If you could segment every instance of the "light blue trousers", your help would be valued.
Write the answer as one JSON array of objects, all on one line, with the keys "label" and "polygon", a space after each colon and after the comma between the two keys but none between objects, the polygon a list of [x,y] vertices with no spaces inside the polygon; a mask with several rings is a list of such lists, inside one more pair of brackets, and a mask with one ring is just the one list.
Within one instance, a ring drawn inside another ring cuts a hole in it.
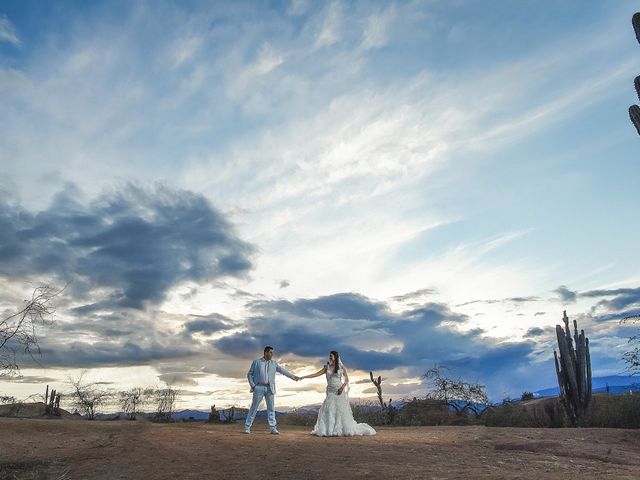
[{"label": "light blue trousers", "polygon": [[267,410],[267,418],[270,429],[276,429],[276,421],[274,399],[274,395],[270,392],[269,387],[257,385],[254,390],[252,403],[245,422],[245,428],[249,429],[252,425],[259,406],[263,398],[266,400]]}]

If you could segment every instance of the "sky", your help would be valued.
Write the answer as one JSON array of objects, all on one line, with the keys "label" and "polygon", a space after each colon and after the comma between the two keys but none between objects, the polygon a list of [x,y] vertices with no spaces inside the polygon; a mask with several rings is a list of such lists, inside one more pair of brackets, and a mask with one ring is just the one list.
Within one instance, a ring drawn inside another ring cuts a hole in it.
[{"label": "sky", "polygon": [[[627,108],[637,101],[632,81],[640,72],[640,49],[630,24],[638,2],[473,0],[380,2],[244,1],[70,1],[0,0],[0,311],[9,316],[40,282],[67,288],[56,300],[55,324],[38,329],[41,356],[22,359],[22,377],[0,379],[0,394],[25,398],[52,385],[62,391],[80,374],[110,390],[170,384],[180,389],[179,407],[208,409],[210,405],[247,407],[251,401],[245,372],[266,345],[273,345],[277,361],[299,376],[320,369],[330,350],[338,350],[351,374],[351,398],[376,399],[368,372],[382,376],[385,398],[425,397],[424,373],[436,364],[448,366],[452,376],[483,384],[494,401],[553,386],[555,331],[565,309],[590,338],[594,376],[625,374],[622,357],[637,326],[619,320],[640,313],[639,205],[640,139],[628,119]],[[321,403],[325,386],[323,378],[294,382],[280,375],[276,405],[281,408]]]}]

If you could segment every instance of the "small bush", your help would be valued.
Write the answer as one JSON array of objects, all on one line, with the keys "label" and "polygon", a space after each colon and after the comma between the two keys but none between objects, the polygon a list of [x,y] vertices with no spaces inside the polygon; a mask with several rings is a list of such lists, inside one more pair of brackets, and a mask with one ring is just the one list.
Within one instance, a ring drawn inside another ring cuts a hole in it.
[{"label": "small bush", "polygon": [[522,393],[521,397],[521,401],[533,400],[534,399],[534,395],[532,392],[526,391]]},{"label": "small bush", "polygon": [[407,402],[399,409],[394,419],[394,425],[407,426],[416,426],[441,425],[450,423],[452,416],[448,405],[438,400],[426,399],[414,399],[411,401]]},{"label": "small bush", "polygon": [[531,413],[523,404],[508,402],[504,402],[501,406],[497,407],[486,413],[485,418],[485,425],[489,426],[512,427],[533,427],[538,426]]},{"label": "small bush", "polygon": [[373,426],[387,425],[389,423],[388,419],[389,419],[387,412],[382,410],[378,403],[371,401],[359,401],[351,404],[354,419],[359,423],[366,423]]},{"label": "small bush", "polygon": [[291,412],[286,414],[283,418],[278,420],[280,422],[289,425],[293,425],[309,427],[311,428],[314,427],[317,419],[317,414],[305,413],[297,413],[295,410]]},{"label": "small bush", "polygon": [[640,395],[636,394],[630,394],[610,395],[605,394],[601,395],[594,395],[585,416],[584,427],[629,428],[640,428]]},{"label": "small bush", "polygon": [[[522,427],[545,427],[549,428],[568,427],[570,424],[558,397],[554,397],[524,402],[514,402],[506,403],[489,411],[485,416],[485,425],[489,426]],[[621,395],[595,394],[584,416],[583,427],[630,428],[640,428],[640,395],[626,394]]]}]

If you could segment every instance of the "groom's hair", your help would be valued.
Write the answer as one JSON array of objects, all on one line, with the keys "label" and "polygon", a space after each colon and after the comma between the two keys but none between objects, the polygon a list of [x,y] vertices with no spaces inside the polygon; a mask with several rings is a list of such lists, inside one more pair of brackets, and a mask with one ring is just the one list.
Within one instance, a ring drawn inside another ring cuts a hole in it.
[{"label": "groom's hair", "polygon": [[264,351],[265,355],[268,351],[273,350],[273,347],[269,346],[265,346]]}]

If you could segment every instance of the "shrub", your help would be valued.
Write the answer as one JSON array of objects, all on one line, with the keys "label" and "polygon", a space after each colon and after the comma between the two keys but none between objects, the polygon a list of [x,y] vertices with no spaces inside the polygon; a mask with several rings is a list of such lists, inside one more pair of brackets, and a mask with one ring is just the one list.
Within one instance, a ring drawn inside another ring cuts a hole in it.
[{"label": "shrub", "polygon": [[359,401],[351,404],[354,419],[359,423],[366,423],[373,426],[389,425],[389,417],[387,411],[382,409],[376,402],[370,401]]},{"label": "shrub", "polygon": [[394,420],[394,425],[409,426],[441,425],[450,423],[452,415],[449,410],[449,406],[441,401],[429,399],[414,399],[405,403],[398,411]]},{"label": "shrub", "polygon": [[532,392],[526,391],[522,393],[521,397],[521,401],[533,400],[534,399],[534,395]]},{"label": "shrub", "polygon": [[535,427],[535,421],[529,409],[527,409],[523,404],[508,402],[504,402],[499,406],[486,413],[485,418],[485,425],[490,426],[513,427]]},{"label": "shrub", "polygon": [[279,422],[289,425],[293,425],[302,426],[313,428],[315,425],[317,417],[317,414],[313,413],[300,413],[295,410],[284,415],[282,419],[279,419]]},{"label": "shrub", "polygon": [[[557,396],[525,402],[514,402],[504,403],[488,412],[485,416],[485,425],[490,426],[521,427],[545,427],[556,428],[571,425]],[[613,395],[605,394],[595,394],[585,413],[583,427],[630,428],[640,428],[640,395],[634,394]]]},{"label": "shrub", "polygon": [[629,428],[640,428],[640,395],[636,394],[628,394],[612,395],[602,394],[600,395],[594,395],[591,403],[585,415],[585,427]]}]

